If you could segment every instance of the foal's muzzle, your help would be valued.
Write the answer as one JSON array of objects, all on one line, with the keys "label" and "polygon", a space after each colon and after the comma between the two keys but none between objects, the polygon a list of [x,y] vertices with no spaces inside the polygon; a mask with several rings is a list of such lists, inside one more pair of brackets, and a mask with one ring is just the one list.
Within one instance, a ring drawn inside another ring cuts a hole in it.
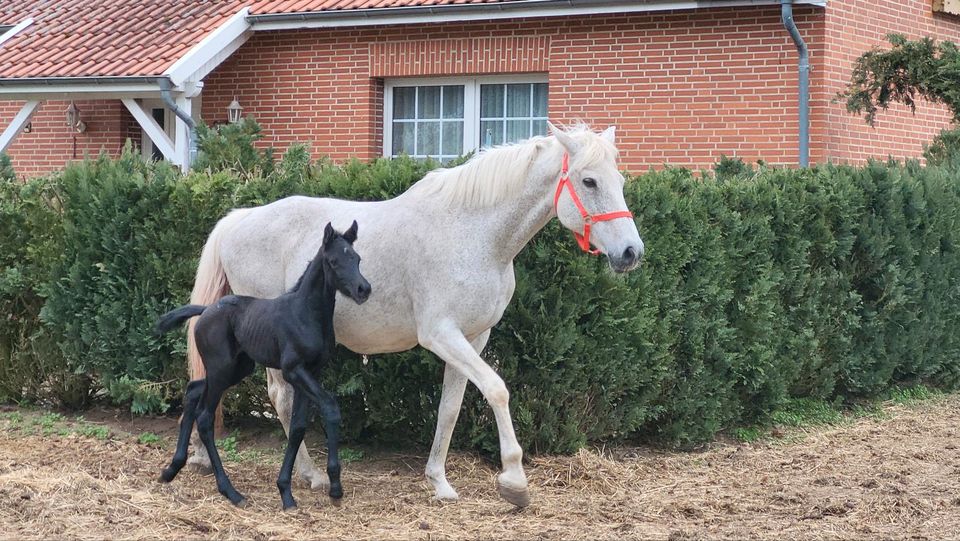
[{"label": "foal's muzzle", "polygon": [[351,292],[351,296],[354,301],[358,304],[362,304],[367,301],[372,291],[372,287],[366,280],[362,280],[360,284],[357,286],[355,291]]}]

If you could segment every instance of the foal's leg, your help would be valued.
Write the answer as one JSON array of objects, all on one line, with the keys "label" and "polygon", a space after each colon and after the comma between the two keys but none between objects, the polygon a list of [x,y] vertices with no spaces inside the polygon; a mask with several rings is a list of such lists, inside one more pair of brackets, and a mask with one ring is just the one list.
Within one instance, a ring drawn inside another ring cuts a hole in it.
[{"label": "foal's leg", "polygon": [[[284,378],[280,370],[267,368],[267,379],[268,395],[276,410],[285,432],[289,437],[293,405],[294,388]],[[318,468],[308,453],[306,446],[302,442],[297,453],[294,467],[297,476],[308,484],[312,490],[329,490],[330,482],[326,473]]]},{"label": "foal's leg", "polygon": [[184,409],[179,429],[179,433],[176,450],[170,465],[162,471],[159,480],[163,482],[171,482],[187,462],[187,453],[193,427],[206,386],[206,379],[189,381],[184,397]]},{"label": "foal's leg", "polygon": [[341,467],[338,454],[339,432],[341,417],[339,406],[334,395],[322,388],[315,377],[301,364],[292,366],[283,372],[285,377],[311,400],[318,405],[324,418],[328,452],[327,463],[327,471],[330,481],[329,496],[336,500],[342,499],[343,493],[340,479]]},{"label": "foal's leg", "polygon": [[214,430],[215,412],[224,391],[229,387],[228,383],[232,376],[220,377],[208,370],[207,377],[207,390],[203,403],[203,408],[197,420],[197,424],[199,436],[207,450],[217,483],[219,492],[240,508],[246,504],[246,500],[233,486],[226,474],[216,448],[215,443]]},{"label": "foal's leg", "polygon": [[[467,377],[451,364],[445,362],[444,375],[435,436],[425,471],[425,475],[435,489],[435,498],[442,500],[458,500],[458,494],[449,483],[446,478],[445,463],[450,442],[461,407],[467,381]],[[482,351],[488,340],[491,331],[487,330],[472,340],[471,345],[478,354]]]},{"label": "foal's leg", "polygon": [[280,492],[283,509],[288,510],[296,507],[296,502],[292,495],[291,484],[292,473],[297,452],[303,440],[308,420],[309,397],[302,391],[295,388],[294,392],[292,413],[291,417],[288,443],[277,481],[277,486]]},{"label": "foal's leg", "polygon": [[492,408],[497,422],[503,471],[497,478],[498,490],[503,498],[519,507],[528,506],[530,501],[525,474],[522,467],[522,449],[517,441],[509,411],[509,393],[503,381],[491,367],[483,360],[463,334],[452,322],[446,321],[436,325],[431,324],[428,331],[421,334],[420,343],[464,374],[478,388]]}]

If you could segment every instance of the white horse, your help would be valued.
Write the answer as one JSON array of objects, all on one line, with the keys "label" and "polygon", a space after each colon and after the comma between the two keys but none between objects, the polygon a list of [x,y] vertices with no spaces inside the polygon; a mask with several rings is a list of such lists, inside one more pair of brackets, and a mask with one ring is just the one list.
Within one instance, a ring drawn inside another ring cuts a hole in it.
[{"label": "white horse", "polygon": [[[324,223],[343,229],[356,219],[365,233],[354,244],[374,292],[366,304],[337,303],[335,315],[336,340],[358,354],[401,352],[420,344],[446,362],[436,432],[425,473],[440,500],[457,500],[458,494],[446,479],[445,460],[468,380],[476,386],[493,409],[497,424],[503,471],[496,480],[501,497],[518,506],[529,505],[527,479],[521,464],[522,450],[516,438],[508,407],[509,395],[505,383],[480,356],[492,328],[500,320],[515,290],[513,260],[539,230],[554,216],[577,235],[582,248],[606,255],[613,271],[628,272],[639,264],[644,248],[633,219],[626,209],[623,193],[624,178],[618,169],[614,126],[599,134],[582,126],[565,131],[549,125],[553,135],[483,151],[459,167],[434,170],[398,197],[377,203],[293,196],[260,207],[234,210],[218,222],[203,249],[190,303],[208,305],[227,293],[269,298],[278,296],[294,284],[321,243]],[[294,391],[277,370],[268,369],[268,392],[286,431],[289,426]],[[329,483],[301,446],[297,459],[297,474],[317,490]],[[203,378],[203,366],[192,343],[192,327],[188,335],[191,379]],[[210,464],[200,444],[190,462],[202,468]]]}]

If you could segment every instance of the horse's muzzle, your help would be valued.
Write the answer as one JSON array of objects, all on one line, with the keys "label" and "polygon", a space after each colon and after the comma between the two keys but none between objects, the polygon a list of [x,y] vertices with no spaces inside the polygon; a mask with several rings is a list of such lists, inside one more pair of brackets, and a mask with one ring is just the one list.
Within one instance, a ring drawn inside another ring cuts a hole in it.
[{"label": "horse's muzzle", "polygon": [[611,268],[618,273],[625,273],[633,270],[639,266],[644,254],[644,246],[641,240],[639,245],[626,247],[620,255],[608,255]]}]

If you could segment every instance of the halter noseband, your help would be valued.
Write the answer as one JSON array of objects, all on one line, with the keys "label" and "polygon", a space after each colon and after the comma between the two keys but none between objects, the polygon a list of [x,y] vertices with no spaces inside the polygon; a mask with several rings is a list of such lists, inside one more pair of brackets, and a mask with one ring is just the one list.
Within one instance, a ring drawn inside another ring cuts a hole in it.
[{"label": "halter noseband", "polygon": [[560,177],[554,199],[554,208],[559,212],[557,205],[564,187],[568,188],[572,200],[582,216],[584,223],[582,234],[573,232],[579,247],[584,251],[593,255],[600,255],[599,249],[590,249],[590,238],[591,228],[593,223],[621,218],[633,218],[632,213],[628,210],[592,215],[586,210],[579,198],[569,177],[569,155],[565,152],[563,156]]}]

